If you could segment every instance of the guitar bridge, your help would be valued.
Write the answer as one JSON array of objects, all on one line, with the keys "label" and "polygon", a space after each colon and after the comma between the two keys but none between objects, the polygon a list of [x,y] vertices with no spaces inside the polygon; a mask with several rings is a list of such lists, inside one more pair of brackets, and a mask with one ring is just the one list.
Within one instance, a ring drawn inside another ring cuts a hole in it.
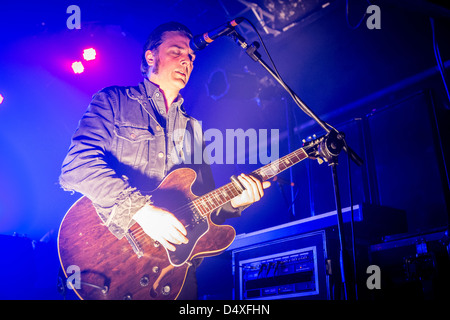
[{"label": "guitar bridge", "polygon": [[143,256],[143,252],[138,242],[130,231],[128,231],[125,235],[125,236],[132,248],[136,255],[140,258]]}]

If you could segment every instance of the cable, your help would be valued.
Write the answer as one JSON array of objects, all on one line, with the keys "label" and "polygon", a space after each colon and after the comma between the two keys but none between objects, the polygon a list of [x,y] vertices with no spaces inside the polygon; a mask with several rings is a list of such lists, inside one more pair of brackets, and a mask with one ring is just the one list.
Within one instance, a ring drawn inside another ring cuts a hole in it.
[{"label": "cable", "polygon": [[445,76],[445,70],[440,53],[438,44],[436,39],[434,19],[430,16],[430,21],[432,30],[433,42],[433,46],[436,60],[439,72],[440,72],[441,76],[447,96],[447,97],[450,103],[450,94]]},{"label": "cable", "polygon": [[278,71],[274,62],[265,44],[258,30],[251,21],[246,18],[244,18],[244,22],[245,20],[252,28],[257,35],[262,45],[265,52],[269,59],[276,74],[279,79],[283,82],[282,78]]},{"label": "cable", "polygon": [[329,125],[323,121],[308,108],[284,81],[278,71],[266,47],[262,38],[257,29],[248,19],[244,18],[244,19],[254,30],[260,40],[264,50],[266,53],[274,69],[274,70],[269,69],[271,73],[275,73],[273,75],[278,81],[281,86],[287,91],[294,101],[303,112],[314,120],[323,128],[329,133]]},{"label": "cable", "polygon": [[[350,29],[355,30],[360,27],[361,23],[363,22],[367,15],[367,10],[364,14],[358,23],[354,26],[351,25],[349,19],[349,0],[346,0],[346,19],[347,25]],[[367,1],[368,4],[369,2],[369,6],[370,5],[374,4],[372,3],[368,0]]]}]

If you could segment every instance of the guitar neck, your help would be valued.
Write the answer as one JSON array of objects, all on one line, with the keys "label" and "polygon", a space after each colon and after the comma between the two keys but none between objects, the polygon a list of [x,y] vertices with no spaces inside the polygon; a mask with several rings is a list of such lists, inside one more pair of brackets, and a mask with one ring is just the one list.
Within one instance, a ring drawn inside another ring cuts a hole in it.
[{"label": "guitar neck", "polygon": [[[192,201],[195,206],[198,210],[200,214],[204,216],[223,206],[241,193],[241,191],[231,182],[204,195]],[[251,174],[259,178],[263,181],[270,179],[283,171],[307,158],[308,154],[304,150],[304,148],[300,148],[293,152],[252,172]]]},{"label": "guitar neck", "polygon": [[301,148],[271,163],[252,172],[252,175],[256,175],[263,181],[269,180],[281,172],[300,162],[309,156],[308,155],[303,148]]}]

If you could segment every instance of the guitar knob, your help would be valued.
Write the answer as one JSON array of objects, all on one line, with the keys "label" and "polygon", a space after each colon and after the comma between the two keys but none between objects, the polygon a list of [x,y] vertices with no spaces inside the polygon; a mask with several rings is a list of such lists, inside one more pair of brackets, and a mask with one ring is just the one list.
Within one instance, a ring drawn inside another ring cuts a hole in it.
[{"label": "guitar knob", "polygon": [[152,272],[156,274],[157,273],[159,273],[160,269],[158,266],[154,266],[152,269]]},{"label": "guitar knob", "polygon": [[144,287],[148,286],[149,282],[149,280],[148,276],[143,276],[140,280],[140,284],[143,288]]},{"label": "guitar knob", "polygon": [[165,285],[162,289],[162,294],[165,295],[169,295],[171,290],[171,289],[170,285]]}]

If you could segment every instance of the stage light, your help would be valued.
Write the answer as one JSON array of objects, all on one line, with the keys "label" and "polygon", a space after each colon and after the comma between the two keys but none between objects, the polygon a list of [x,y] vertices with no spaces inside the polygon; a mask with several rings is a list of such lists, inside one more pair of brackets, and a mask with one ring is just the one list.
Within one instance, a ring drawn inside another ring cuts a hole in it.
[{"label": "stage light", "polygon": [[83,64],[79,61],[75,61],[77,62],[72,63],[72,68],[75,74],[79,74],[83,72],[84,72],[84,68]]},{"label": "stage light", "polygon": [[93,48],[88,48],[90,49],[85,49],[83,52],[83,58],[87,61],[94,60],[96,57],[96,50]]},{"label": "stage light", "polygon": [[0,94],[0,103],[1,105],[4,100],[4,97]]}]

